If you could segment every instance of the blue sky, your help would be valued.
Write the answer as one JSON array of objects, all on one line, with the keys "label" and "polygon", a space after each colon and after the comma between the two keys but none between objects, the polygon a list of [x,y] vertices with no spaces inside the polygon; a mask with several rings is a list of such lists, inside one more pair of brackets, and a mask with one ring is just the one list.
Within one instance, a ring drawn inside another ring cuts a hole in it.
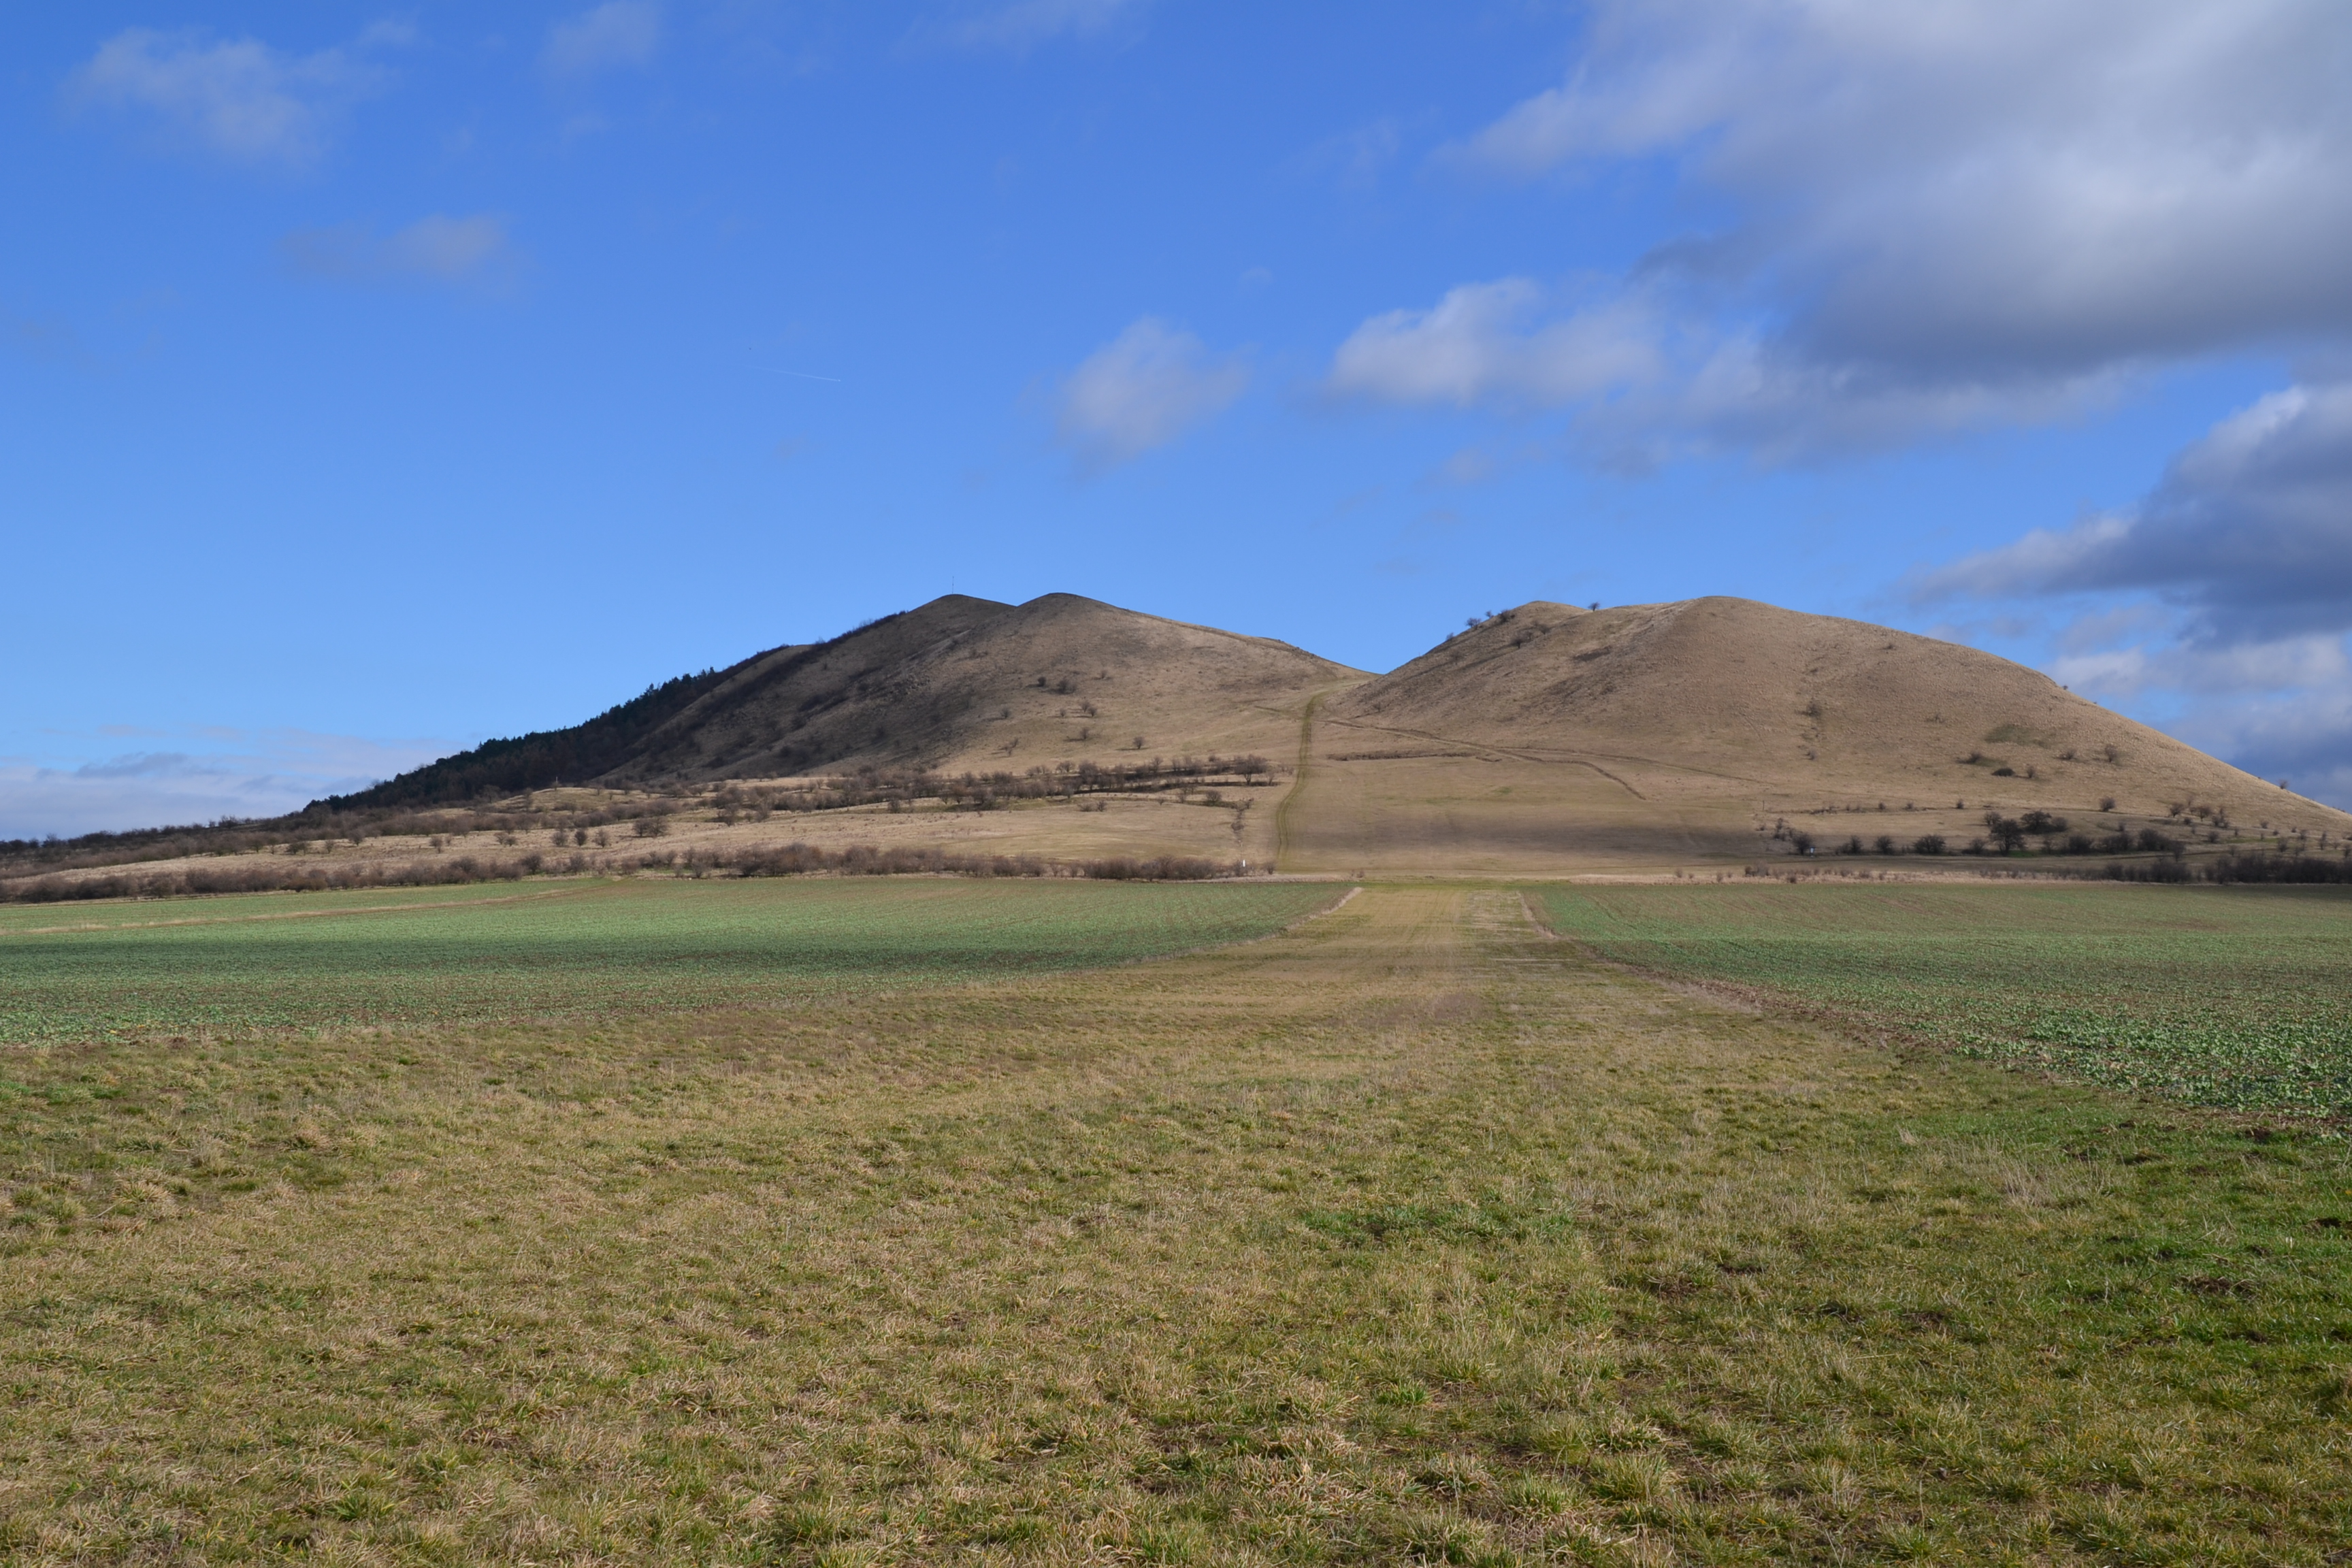
[{"label": "blue sky", "polygon": [[1628,604],[1725,592],[1932,632],[2001,651],[2301,791],[2352,805],[2352,11],[2320,1],[1847,5],[1822,0],[1243,6],[1182,0],[997,0],[858,5],[727,0],[403,7],[183,3],[14,9],[0,95],[0,532],[13,591],[0,626],[0,837],[272,812],[490,736],[572,722],[665,677],[818,637],[953,589],[1014,601],[1056,590],[1288,640],[1373,670],[1402,663],[1476,613],[1536,597]]}]

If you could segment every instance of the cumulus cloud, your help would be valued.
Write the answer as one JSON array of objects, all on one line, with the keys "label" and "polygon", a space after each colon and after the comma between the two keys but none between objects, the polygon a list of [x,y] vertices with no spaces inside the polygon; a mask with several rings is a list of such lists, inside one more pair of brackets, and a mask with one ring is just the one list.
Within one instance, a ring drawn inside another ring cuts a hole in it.
[{"label": "cumulus cloud", "polygon": [[494,280],[509,273],[517,258],[503,220],[491,214],[457,217],[436,213],[382,237],[362,226],[350,225],[293,232],[279,243],[287,261],[298,270],[313,276],[362,280],[420,280],[446,283]]},{"label": "cumulus cloud", "polygon": [[[341,113],[351,102],[381,86],[382,73],[348,50],[332,48],[307,55],[290,55],[251,38],[218,42],[202,33],[132,27],[105,41],[68,83],[69,93],[86,102],[150,114],[218,154],[239,161],[301,167],[314,163],[324,153]],[[400,36],[370,29],[360,47],[403,42]]]},{"label": "cumulus cloud", "polygon": [[1233,403],[1247,386],[1250,371],[1237,357],[1213,355],[1195,335],[1148,316],[1134,322],[1115,339],[1078,365],[1062,384],[1057,432],[1090,468],[1107,468],[1168,443]]},{"label": "cumulus cloud", "polygon": [[2057,639],[2049,673],[2067,686],[2124,700],[2153,699],[2178,705],[2173,731],[2264,776],[2309,781],[2301,792],[2352,806],[2352,382],[2293,385],[2231,415],[2181,451],[2146,497],[2127,510],[2088,517],[2068,529],[2034,531],[2010,543],[1916,575],[1910,585],[1915,601],[2044,602],[2078,610]]},{"label": "cumulus cloud", "polygon": [[1334,391],[1404,402],[1443,402],[1463,405],[1496,401],[1549,404],[1574,401],[1612,390],[1653,384],[1663,378],[1666,364],[1656,321],[1640,301],[1625,298],[1537,324],[1528,321],[1545,301],[1545,291],[1526,278],[1457,287],[1428,310],[1396,310],[1365,321],[1339,346],[1328,382]]},{"label": "cumulus cloud", "polygon": [[[349,792],[450,752],[456,747],[437,742],[383,742],[289,729],[257,731],[191,728],[168,735],[184,748],[86,756],[0,757],[0,838],[41,837],[278,815],[328,794]],[[74,737],[50,737],[70,749]],[[89,740],[108,740],[107,726]]]},{"label": "cumulus cloud", "polygon": [[2233,415],[2180,453],[2146,500],[2127,513],[2094,516],[2065,531],[2042,531],[1922,575],[1914,586],[1921,599],[1963,595],[1983,598],[2142,590],[2188,610],[2199,641],[2235,644],[2352,630],[2352,383],[2290,386]]},{"label": "cumulus cloud", "polygon": [[[1573,73],[1450,153],[1455,164],[1507,176],[1578,175],[1627,161],[1662,161],[1731,214],[1722,233],[1662,248],[1618,281],[1622,299],[1550,300],[1490,347],[1491,376],[1393,374],[1352,388],[1403,401],[1523,401],[1534,384],[1565,405],[1596,396],[1591,375],[1529,376],[1523,364],[1584,330],[1587,316],[1647,328],[1661,371],[1649,380],[1601,378],[1601,391],[1624,393],[1612,434],[1790,452],[1896,442],[1927,430],[2064,415],[2168,363],[2254,346],[2341,340],[2352,328],[2352,184],[2339,175],[2352,152],[2352,11],[2326,0],[2252,0],[2220,8],[2193,0],[1990,0],[1965,6],[1870,6],[1829,0],[1603,0]],[[1421,343],[1442,361],[1452,346],[1432,335]]]},{"label": "cumulus cloud", "polygon": [[618,68],[641,67],[650,62],[660,46],[663,32],[661,8],[650,0],[610,0],[551,26],[542,56],[542,65],[551,76],[582,79]]},{"label": "cumulus cloud", "polygon": [[[2142,640],[2061,653],[2051,661],[2047,671],[2063,685],[2116,698],[2135,698],[2149,692],[2180,693],[2196,698],[2228,698],[2344,683],[2352,678],[2352,666],[2340,637],[2300,636],[2218,645],[2180,638],[2173,626],[2150,628]],[[2071,626],[2060,641],[2080,641]]]},{"label": "cumulus cloud", "polygon": [[1428,310],[1391,310],[1363,322],[1336,351],[1324,384],[1331,393],[1403,404],[1448,404],[1521,412],[1574,407],[1576,444],[1587,457],[1611,467],[1642,468],[1680,456],[1738,448],[1775,462],[1895,444],[1926,433],[1958,430],[2003,418],[2053,416],[2096,405],[2115,395],[2116,377],[2095,375],[2023,385],[1919,379],[1864,363],[1828,363],[1791,353],[1754,325],[1710,321],[1662,285],[1551,287],[1517,278],[1456,287]]},{"label": "cumulus cloud", "polygon": [[2287,784],[2294,793],[2352,810],[2352,685],[2335,689],[2253,700],[2200,705],[2171,726],[2181,737],[2262,777]]}]

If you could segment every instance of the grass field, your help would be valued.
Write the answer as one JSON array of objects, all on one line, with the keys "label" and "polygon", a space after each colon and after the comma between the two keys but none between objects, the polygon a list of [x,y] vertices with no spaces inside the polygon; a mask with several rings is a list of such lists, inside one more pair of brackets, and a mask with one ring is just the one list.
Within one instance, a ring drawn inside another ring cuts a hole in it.
[{"label": "grass field", "polygon": [[1759,987],[1818,1006],[1864,1027],[1890,1030],[2011,1063],[2039,1066],[2105,1084],[2236,1110],[2352,1114],[2352,898],[2340,889],[1765,885],[1551,888],[1538,894],[1554,928],[1609,957],[1664,974]]},{"label": "grass field", "polygon": [[[2325,1563],[2352,1537],[2352,1174],[2342,1142],[2043,1081],[1948,1053],[1903,1052],[1658,985],[1539,932],[1514,890],[1381,887],[1271,940],[1150,963],[829,996],[809,1006],[455,1025],[423,1031],[16,1047],[5,1159],[15,1240],[0,1274],[0,1561],[30,1568],[100,1563]],[[995,888],[940,883],[982,910]]]},{"label": "grass field", "polygon": [[142,901],[0,910],[0,1043],[76,1040],[109,1033],[192,1034],[602,1014],[754,1003],[846,986],[932,984],[1146,957],[1265,934],[1337,896],[1331,889],[1295,884],[1186,887],[1069,881],[958,881],[910,879],[695,882],[666,879]]}]

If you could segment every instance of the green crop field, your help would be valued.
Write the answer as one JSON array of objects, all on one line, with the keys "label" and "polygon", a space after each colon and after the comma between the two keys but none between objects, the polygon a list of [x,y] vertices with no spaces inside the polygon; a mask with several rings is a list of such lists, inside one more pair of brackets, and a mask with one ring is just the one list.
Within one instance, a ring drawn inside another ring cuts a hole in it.
[{"label": "green crop field", "polygon": [[1550,888],[1536,895],[1554,929],[1609,958],[1673,976],[1759,987],[1812,1005],[1846,1021],[2128,1089],[2238,1110],[2352,1113],[2352,899],[2337,889],[1786,885]]},{"label": "green crop field", "polygon": [[[2352,1530],[2352,1151],[2332,1128],[2248,1123],[1677,992],[1538,931],[1517,889],[1383,885],[1266,941],[1209,947],[1333,898],[1337,889],[922,881],[574,885],[335,900],[284,898],[74,910],[72,933],[12,916],[0,953],[57,988],[67,952],[86,1018],[103,972],[226,1008],[301,963],[270,1006],[308,1018],[365,1013],[372,986],[417,1009],[514,1008],[517,1016],[375,1028],[128,1034],[0,1047],[0,1564],[726,1565],[1192,1563],[1207,1568],[1883,1563],[2326,1568]],[[1562,894],[1565,922],[1718,947],[1790,931],[1868,952],[1915,932],[1906,973],[1976,931],[2075,1005],[2087,973],[2189,1005],[2201,985],[2283,1019],[2329,993],[2336,904],[2288,899],[1735,889]],[[1103,969],[1079,962],[1183,946],[1185,955]],[[756,1005],[673,1008],[730,984]]]},{"label": "green crop field", "polygon": [[904,879],[698,881],[665,879],[316,894],[269,894],[0,910],[0,1043],[64,1042],[129,1033],[158,1035],[425,1024],[753,1005],[819,990],[937,984],[1150,957],[1263,935],[1332,900],[1330,887],[1297,884],[1199,886],[1069,881]]}]

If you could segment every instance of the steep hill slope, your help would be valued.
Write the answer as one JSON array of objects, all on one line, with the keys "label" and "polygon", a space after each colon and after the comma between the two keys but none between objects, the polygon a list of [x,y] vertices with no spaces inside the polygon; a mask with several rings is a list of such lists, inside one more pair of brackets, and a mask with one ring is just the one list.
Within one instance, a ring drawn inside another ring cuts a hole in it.
[{"label": "steep hill slope", "polygon": [[631,759],[647,737],[732,673],[709,670],[661,683],[577,726],[491,741],[348,796],[332,797],[327,804],[339,808],[425,807],[542,787],[554,783],[594,778]]},{"label": "steep hill slope", "polygon": [[1071,595],[1051,594],[1015,606],[964,597],[943,598],[829,643],[750,660],[649,736],[635,756],[606,775],[613,783],[842,772],[863,766],[1021,771],[1031,765],[1155,754],[1258,752],[1287,759],[1303,704],[1312,692],[1366,677],[1284,643],[1162,619]]},{"label": "steep hill slope", "polygon": [[864,767],[1021,772],[1033,765],[1167,755],[1262,753],[1287,765],[1297,743],[1298,718],[1308,695],[1367,677],[1284,643],[1167,620],[1058,593],[1017,605],[950,595],[819,644],[780,647],[720,671],[675,681],[580,727],[487,743],[335,804],[362,805],[436,802],[573,782],[649,788],[719,779],[841,773]]},{"label": "steep hill slope", "polygon": [[2236,819],[2343,829],[2348,819],[2065,691],[2039,673],[1983,652],[1875,626],[1716,597],[1593,612],[1538,601],[1487,620],[1391,673],[1336,694],[1319,707],[1311,753],[1314,782],[1291,806],[1288,865],[1528,866],[1560,860],[1636,859],[1755,848],[1757,831],[1799,816],[1815,836],[1968,837],[1983,810],[2051,809],[2087,826],[2165,816],[2176,804],[2223,807]]}]

